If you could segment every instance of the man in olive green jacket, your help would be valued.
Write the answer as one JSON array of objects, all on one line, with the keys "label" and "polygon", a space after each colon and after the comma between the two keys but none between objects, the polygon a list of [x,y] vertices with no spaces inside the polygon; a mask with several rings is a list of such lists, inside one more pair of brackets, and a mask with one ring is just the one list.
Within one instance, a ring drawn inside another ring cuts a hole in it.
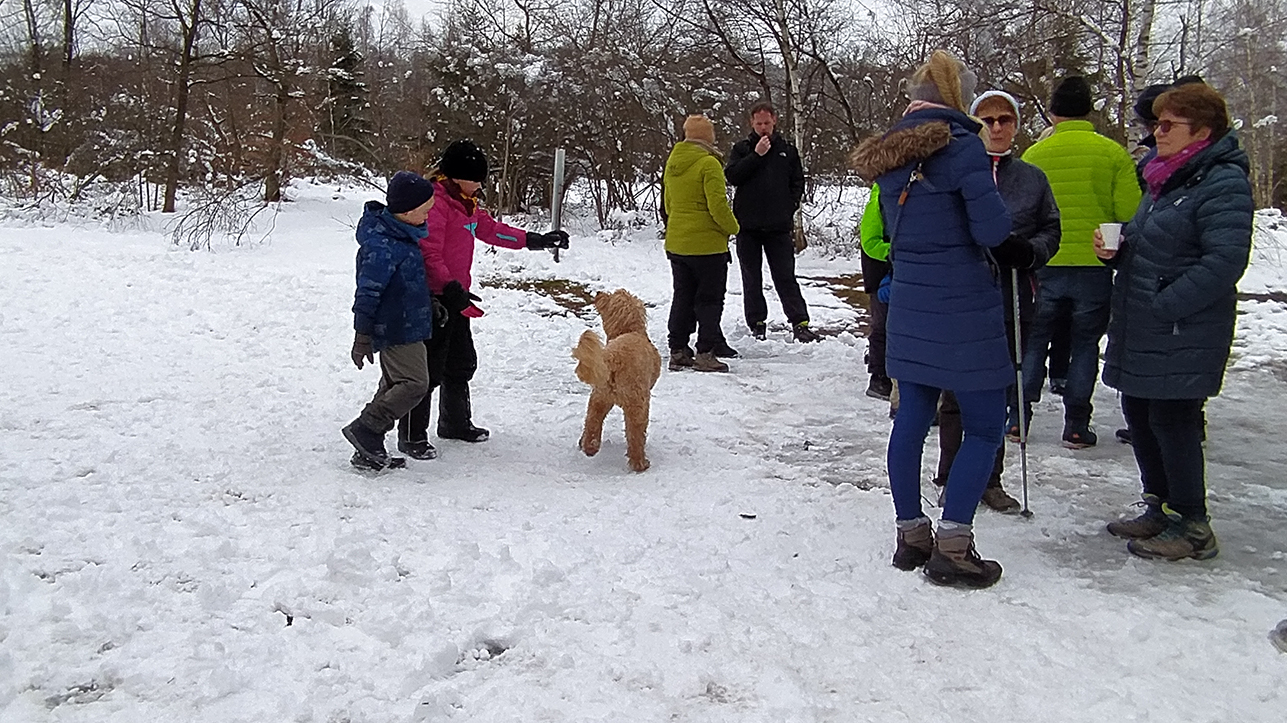
[{"label": "man in olive green jacket", "polygon": [[[671,370],[691,368],[697,371],[728,371],[730,367],[716,358],[716,352],[728,349],[720,326],[729,264],[729,237],[739,232],[739,226],[728,202],[723,165],[714,144],[714,127],[703,115],[687,117],[684,126],[685,139],[674,147],[667,161],[663,175],[663,215],[666,221],[665,249],[672,268],[673,294],[668,326]],[[697,330],[696,355],[688,344],[693,331]]]},{"label": "man in olive green jacket", "polygon": [[[1027,150],[1022,159],[1045,171],[1059,209],[1062,236],[1059,251],[1037,275],[1039,286],[1036,311],[1023,362],[1025,413],[1030,419],[1032,403],[1039,400],[1044,381],[1048,348],[1052,337],[1060,327],[1069,331],[1071,357],[1063,399],[1065,410],[1063,445],[1075,449],[1093,446],[1098,438],[1090,427],[1092,409],[1091,399],[1098,374],[1100,342],[1107,330],[1113,272],[1098,261],[1093,248],[1093,233],[1101,223],[1130,221],[1142,198],[1132,158],[1120,144],[1095,132],[1092,122],[1085,120],[1092,107],[1090,87],[1082,77],[1072,76],[1061,82],[1053,92],[1049,109],[1055,132]],[[1017,435],[1018,417],[1010,419],[1010,433]]]}]

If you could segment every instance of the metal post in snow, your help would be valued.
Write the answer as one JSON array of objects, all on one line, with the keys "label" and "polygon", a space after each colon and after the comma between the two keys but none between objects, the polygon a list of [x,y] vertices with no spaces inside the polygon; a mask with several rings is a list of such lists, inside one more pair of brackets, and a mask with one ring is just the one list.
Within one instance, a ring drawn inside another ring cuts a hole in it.
[{"label": "metal post in snow", "polygon": [[[551,205],[552,223],[552,231],[561,230],[562,218],[562,203],[565,172],[565,151],[562,147],[555,150],[555,162]],[[552,248],[554,261],[559,263],[559,247]]]}]

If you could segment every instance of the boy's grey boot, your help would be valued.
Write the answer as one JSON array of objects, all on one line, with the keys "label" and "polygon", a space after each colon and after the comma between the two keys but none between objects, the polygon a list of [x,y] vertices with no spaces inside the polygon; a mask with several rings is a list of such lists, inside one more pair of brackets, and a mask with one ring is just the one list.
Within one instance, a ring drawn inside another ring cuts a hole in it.
[{"label": "boy's grey boot", "polygon": [[976,589],[989,587],[998,581],[1002,573],[1002,567],[995,561],[982,559],[975,550],[972,530],[966,528],[947,531],[940,527],[933,551],[924,568],[924,574],[930,582],[936,585]]},{"label": "boy's grey boot", "polygon": [[1148,539],[1159,535],[1168,527],[1169,519],[1162,507],[1162,501],[1154,494],[1143,494],[1141,501],[1134,504],[1144,507],[1143,513],[1132,519],[1124,519],[1109,523],[1106,528],[1109,533],[1122,539]]},{"label": "boy's grey boot", "polygon": [[1132,539],[1127,544],[1128,551],[1137,556],[1149,559],[1161,559],[1176,561],[1188,558],[1207,560],[1216,557],[1219,551],[1216,539],[1207,519],[1182,518],[1178,520],[1170,519],[1166,529],[1162,533],[1147,539]]}]

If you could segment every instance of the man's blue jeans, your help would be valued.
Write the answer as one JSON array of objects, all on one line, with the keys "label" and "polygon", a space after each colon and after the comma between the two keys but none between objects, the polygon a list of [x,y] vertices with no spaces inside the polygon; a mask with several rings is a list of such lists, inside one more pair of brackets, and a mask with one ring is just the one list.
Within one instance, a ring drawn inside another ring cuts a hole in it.
[{"label": "man's blue jeans", "polygon": [[1112,270],[1105,267],[1078,267],[1047,267],[1037,272],[1038,288],[1036,310],[1023,360],[1024,400],[1027,405],[1039,401],[1045,380],[1048,349],[1056,330],[1062,328],[1068,330],[1070,341],[1070,360],[1064,397],[1066,423],[1088,424],[1092,413],[1091,400],[1099,370],[1099,345],[1108,327],[1112,286]]}]

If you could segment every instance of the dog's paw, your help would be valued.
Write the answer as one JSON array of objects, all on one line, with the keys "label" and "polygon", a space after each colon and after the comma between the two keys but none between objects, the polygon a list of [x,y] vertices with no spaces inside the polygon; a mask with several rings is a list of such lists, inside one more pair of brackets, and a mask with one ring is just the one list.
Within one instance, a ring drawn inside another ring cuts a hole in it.
[{"label": "dog's paw", "polygon": [[643,472],[650,468],[650,461],[645,457],[638,459],[629,459],[629,465],[632,470],[636,472]]},{"label": "dog's paw", "polygon": [[595,456],[600,450],[600,440],[594,439],[588,439],[584,437],[579,442],[578,447],[586,456],[591,457]]}]

